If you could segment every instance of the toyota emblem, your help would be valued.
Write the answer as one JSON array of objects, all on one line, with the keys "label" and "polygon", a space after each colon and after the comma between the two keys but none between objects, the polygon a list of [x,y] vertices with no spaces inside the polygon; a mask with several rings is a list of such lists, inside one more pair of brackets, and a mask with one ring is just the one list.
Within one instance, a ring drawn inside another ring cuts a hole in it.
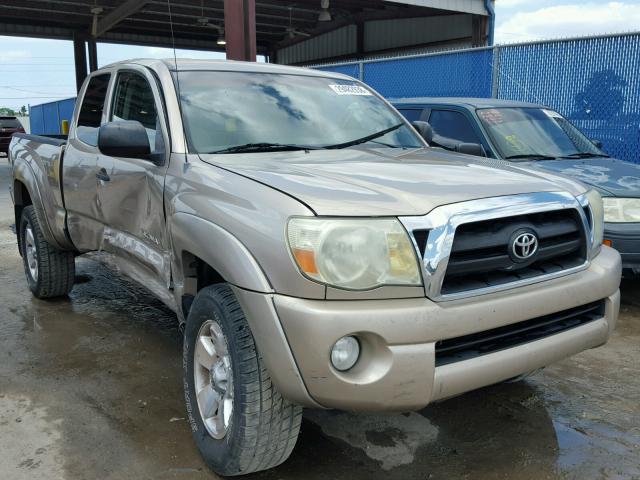
[{"label": "toyota emblem", "polygon": [[512,257],[515,261],[522,262],[531,259],[536,253],[538,249],[538,237],[531,231],[523,231],[525,232],[518,233],[514,236],[510,246]]}]

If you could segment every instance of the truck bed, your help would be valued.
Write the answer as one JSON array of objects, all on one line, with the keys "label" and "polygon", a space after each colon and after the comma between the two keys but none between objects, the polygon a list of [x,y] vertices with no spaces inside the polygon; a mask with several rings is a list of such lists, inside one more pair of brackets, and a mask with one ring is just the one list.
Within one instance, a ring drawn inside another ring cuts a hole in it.
[{"label": "truck bed", "polygon": [[36,143],[58,146],[60,147],[66,145],[68,135],[38,135],[23,133],[16,133],[12,135],[15,138],[20,138],[29,141],[38,142]]}]

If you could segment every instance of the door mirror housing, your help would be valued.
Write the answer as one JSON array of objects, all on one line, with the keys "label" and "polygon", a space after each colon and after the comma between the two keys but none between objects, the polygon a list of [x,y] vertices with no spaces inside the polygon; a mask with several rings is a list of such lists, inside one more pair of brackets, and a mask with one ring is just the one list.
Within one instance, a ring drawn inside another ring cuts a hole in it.
[{"label": "door mirror housing", "polygon": [[114,121],[103,125],[99,128],[98,137],[98,147],[101,153],[108,156],[128,158],[149,158],[151,153],[149,139],[145,128],[139,121]]},{"label": "door mirror housing", "polygon": [[483,146],[479,144],[475,143],[459,143],[456,147],[456,151],[463,154],[478,156],[482,157],[486,157],[486,152]]},{"label": "door mirror housing", "polygon": [[411,124],[425,140],[429,145],[433,140],[433,136],[434,134],[433,129],[429,123],[424,121],[415,121]]}]

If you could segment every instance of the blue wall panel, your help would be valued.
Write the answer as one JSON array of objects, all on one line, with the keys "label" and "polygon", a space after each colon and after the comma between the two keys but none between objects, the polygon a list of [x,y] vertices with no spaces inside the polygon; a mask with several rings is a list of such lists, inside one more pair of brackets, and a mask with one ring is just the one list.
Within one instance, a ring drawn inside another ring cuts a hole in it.
[{"label": "blue wall panel", "polygon": [[75,98],[67,99],[38,105],[30,106],[30,128],[32,134],[56,135],[62,133],[61,128],[62,120],[66,120],[71,121],[75,104]]}]

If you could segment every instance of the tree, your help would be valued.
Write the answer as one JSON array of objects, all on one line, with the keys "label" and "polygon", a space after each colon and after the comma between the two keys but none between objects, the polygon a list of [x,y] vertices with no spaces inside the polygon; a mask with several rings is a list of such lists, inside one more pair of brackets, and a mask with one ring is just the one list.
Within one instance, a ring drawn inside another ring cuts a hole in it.
[{"label": "tree", "polygon": [[22,116],[26,116],[27,112],[27,109],[25,105],[23,105],[22,107],[21,105],[20,112]]}]

